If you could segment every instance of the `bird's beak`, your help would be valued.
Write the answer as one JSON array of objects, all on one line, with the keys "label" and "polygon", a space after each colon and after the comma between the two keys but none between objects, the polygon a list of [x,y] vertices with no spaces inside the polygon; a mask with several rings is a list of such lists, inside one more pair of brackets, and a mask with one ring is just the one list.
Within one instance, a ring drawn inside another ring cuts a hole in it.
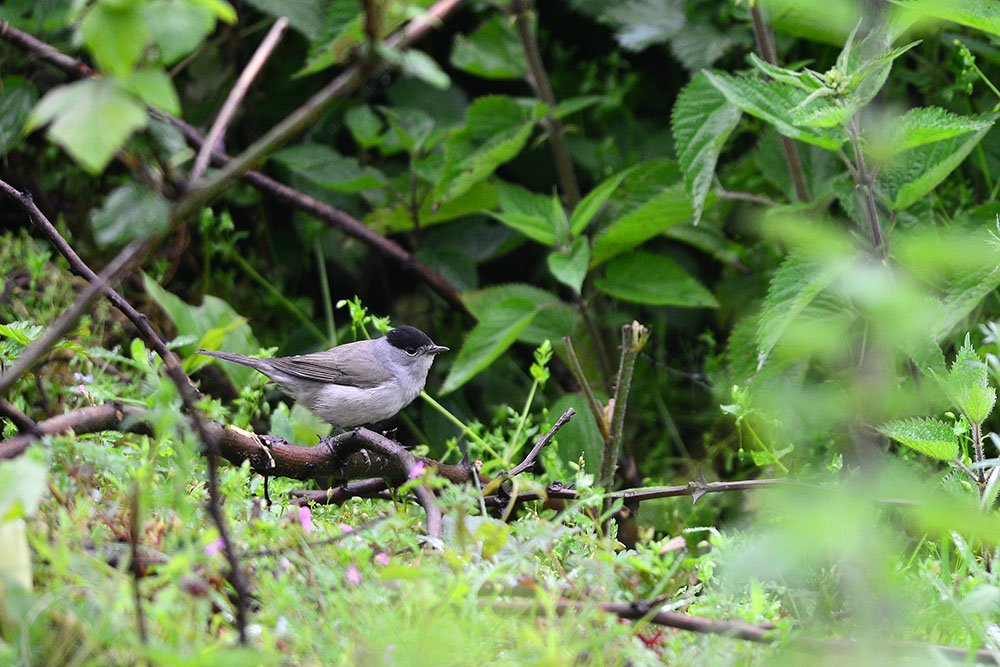
[{"label": "bird's beak", "polygon": [[449,347],[433,345],[429,350],[430,353],[434,355],[447,351],[449,351]]}]

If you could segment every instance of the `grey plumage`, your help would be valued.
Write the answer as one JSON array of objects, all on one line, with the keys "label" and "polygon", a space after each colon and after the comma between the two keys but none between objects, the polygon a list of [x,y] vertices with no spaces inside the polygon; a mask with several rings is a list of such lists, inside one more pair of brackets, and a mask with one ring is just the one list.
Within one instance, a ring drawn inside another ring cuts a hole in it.
[{"label": "grey plumage", "polygon": [[302,355],[264,359],[250,357],[241,354],[202,350],[198,353],[251,367],[273,380],[283,392],[302,404],[324,421],[345,428],[382,421],[391,418],[416,398],[423,389],[429,369],[436,355],[449,348],[435,345],[428,336],[416,328],[403,326],[393,330],[381,338],[344,344],[325,351]]}]

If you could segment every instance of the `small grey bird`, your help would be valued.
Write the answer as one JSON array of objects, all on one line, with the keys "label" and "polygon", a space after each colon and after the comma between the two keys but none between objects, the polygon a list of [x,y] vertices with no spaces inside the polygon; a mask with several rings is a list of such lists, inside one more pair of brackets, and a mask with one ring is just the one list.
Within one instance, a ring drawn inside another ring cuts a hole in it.
[{"label": "small grey bird", "polygon": [[283,392],[306,407],[319,418],[335,426],[346,428],[379,422],[391,418],[414,400],[424,388],[428,372],[436,355],[449,349],[435,344],[425,333],[411,326],[399,326],[378,339],[356,341],[311,354],[272,358],[255,358],[240,354],[203,350],[197,353],[252,367],[273,380]]}]

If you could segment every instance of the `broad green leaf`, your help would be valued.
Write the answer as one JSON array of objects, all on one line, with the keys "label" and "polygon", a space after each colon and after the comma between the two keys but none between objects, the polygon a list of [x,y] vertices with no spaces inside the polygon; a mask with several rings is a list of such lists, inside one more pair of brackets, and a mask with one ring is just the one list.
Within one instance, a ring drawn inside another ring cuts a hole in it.
[{"label": "broad green leaf", "polygon": [[764,366],[774,347],[791,325],[837,277],[849,268],[849,263],[833,261],[829,258],[818,257],[807,251],[798,249],[791,252],[777,269],[772,279],[761,310],[757,339],[758,343],[758,370]]},{"label": "broad green leaf", "polygon": [[[189,335],[199,341],[215,328],[229,328],[224,343],[218,348],[224,351],[246,354],[257,354],[260,348],[248,324],[229,304],[219,298],[208,295],[204,296],[201,306],[191,306],[175,295],[162,288],[156,281],[144,274],[144,281],[147,292],[170,317],[176,326],[179,335],[185,336]],[[261,375],[254,370],[241,365],[229,363],[221,363],[217,366],[226,373],[237,387],[252,385]],[[181,347],[179,351],[181,355],[186,357],[192,354],[196,348],[194,343]],[[237,326],[230,326],[235,322]]]},{"label": "broad green leaf", "polygon": [[461,294],[463,301],[476,318],[480,320],[487,317],[494,305],[509,298],[514,297],[530,301],[538,311],[537,315],[518,337],[520,341],[535,345],[541,344],[544,340],[557,341],[572,333],[577,325],[579,316],[575,308],[562,301],[555,294],[530,285],[515,283],[507,283]]},{"label": "broad green leaf", "polygon": [[748,61],[766,76],[777,81],[795,86],[809,93],[816,91],[824,85],[808,72],[791,70],[768,63],[751,52]]},{"label": "broad green leaf", "polygon": [[118,82],[110,79],[86,79],[52,89],[41,100],[32,112],[26,125],[26,132],[48,123],[47,137],[62,147],[88,171],[95,174],[101,172],[116,152],[135,130],[145,127],[147,120],[146,109],[122,88]]},{"label": "broad green leaf", "polygon": [[588,269],[590,254],[589,243],[585,237],[579,237],[574,242],[571,248],[566,251],[558,250],[551,252],[547,259],[549,270],[560,282],[572,288],[575,292],[579,294]]},{"label": "broad green leaf", "polygon": [[641,51],[654,44],[667,43],[677,35],[687,24],[684,5],[677,0],[633,0],[622,3],[611,3],[601,17],[603,22],[609,23],[616,28],[615,38],[623,48],[632,51]]},{"label": "broad green leaf", "polygon": [[558,119],[564,118],[596,104],[607,101],[610,98],[606,96],[590,95],[565,99],[558,103],[555,109],[551,110],[551,116]]},{"label": "broad green leaf", "polygon": [[284,16],[288,19],[291,26],[311,41],[315,41],[318,36],[317,28],[322,22],[324,3],[320,0],[247,0],[247,3],[265,13],[277,18]]},{"label": "broad green leaf", "polygon": [[96,242],[102,246],[121,246],[137,239],[146,239],[162,234],[168,228],[170,209],[168,202],[158,193],[143,185],[131,182],[117,188],[108,196],[100,209],[91,212],[90,221]]},{"label": "broad green leaf", "polygon": [[6,76],[0,82],[0,156],[21,143],[21,131],[29,115],[31,109],[37,100],[37,90],[33,84],[27,82],[22,76]]},{"label": "broad green leaf", "polygon": [[344,119],[346,124],[355,140],[363,148],[370,148],[379,145],[383,127],[383,122],[368,105],[360,105],[350,108],[345,114]]},{"label": "broad green leaf", "polygon": [[140,57],[149,39],[149,30],[140,4],[132,2],[115,2],[111,0],[98,0],[82,20],[80,26],[80,31],[84,43],[94,56],[99,66],[102,70],[123,78],[127,76]]},{"label": "broad green leaf", "polygon": [[33,581],[32,576],[31,553],[28,543],[26,531],[26,523],[22,520],[0,520],[0,580],[16,583],[26,590],[31,590]]},{"label": "broad green leaf", "polygon": [[363,15],[361,5],[353,0],[332,0],[326,7],[318,24],[309,28],[314,34],[305,65],[296,75],[303,76],[321,71],[345,60],[351,56],[355,48],[365,40],[363,28]]},{"label": "broad green leaf", "polygon": [[452,133],[444,144],[446,163],[434,199],[443,200],[458,196],[474,184],[486,178],[499,166],[515,157],[524,147],[543,111],[543,105],[532,100],[524,102],[498,95],[479,97],[468,109],[465,126]]},{"label": "broad green leaf", "polygon": [[215,16],[209,7],[193,2],[181,1],[153,0],[142,5],[142,11],[151,32],[152,40],[160,54],[160,62],[165,65],[172,65],[195,50],[212,31],[215,25]]},{"label": "broad green leaf", "polygon": [[716,227],[709,225],[701,225],[695,226],[689,223],[684,223],[665,230],[662,234],[668,238],[688,244],[703,251],[719,261],[735,267],[742,267],[742,262],[738,253],[741,246],[737,243],[729,239]]},{"label": "broad green leaf", "polygon": [[378,109],[385,115],[389,128],[385,138],[380,144],[380,149],[384,154],[389,155],[401,151],[412,153],[419,152],[423,147],[425,142],[432,133],[435,127],[435,120],[431,115],[421,109],[402,107],[389,107],[383,106]]},{"label": "broad green leaf", "polygon": [[286,403],[282,402],[270,414],[270,432],[284,438],[289,442],[302,446],[313,446],[317,441],[319,437],[329,435],[332,430],[331,425],[322,421],[299,403],[294,403],[290,411]]},{"label": "broad green leaf", "polygon": [[728,101],[744,111],[769,123],[781,134],[831,150],[837,150],[846,140],[846,135],[838,128],[797,127],[787,121],[793,117],[793,109],[806,99],[807,93],[792,85],[776,81],[767,82],[742,75],[733,75],[705,70],[704,74],[712,84],[716,88],[725,96]]},{"label": "broad green leaf", "polygon": [[479,321],[467,335],[457,356],[442,386],[440,393],[444,395],[458,388],[493,362],[514,343],[520,333],[538,313],[538,308],[532,301],[519,297],[508,297],[482,313]]},{"label": "broad green leaf", "polygon": [[[494,183],[487,181],[480,181],[458,196],[439,203],[432,202],[430,197],[424,198],[419,211],[419,225],[424,227],[464,217],[497,207],[497,188]],[[365,222],[381,233],[409,230],[415,228],[412,212],[404,202],[391,207],[380,207],[375,209],[365,218]]]},{"label": "broad green leaf", "polygon": [[139,68],[132,71],[123,82],[123,87],[128,91],[147,104],[158,108],[171,114],[180,115],[180,102],[173,82],[165,70],[158,68]]},{"label": "broad green leaf", "polygon": [[374,168],[360,166],[356,158],[343,156],[325,145],[308,143],[291,146],[273,154],[272,158],[298,175],[318,185],[339,192],[352,193],[384,187],[386,181],[384,175]]},{"label": "broad green leaf", "polygon": [[988,417],[996,402],[996,391],[989,384],[988,370],[985,363],[981,361],[971,344],[968,333],[963,344],[959,351],[947,378],[946,385],[949,398],[962,412],[971,423],[980,424]]},{"label": "broad green leaf", "polygon": [[981,129],[930,144],[925,144],[898,154],[886,163],[883,169],[883,177],[893,209],[900,210],[910,206],[932,190],[960,165],[965,158],[979,143],[1000,115],[995,113],[980,119],[983,123]]},{"label": "broad green leaf", "polygon": [[987,0],[893,0],[894,3],[924,16],[947,20],[995,35],[1000,35],[1000,13],[995,2]]},{"label": "broad green leaf", "polygon": [[666,230],[691,218],[694,212],[690,197],[686,192],[682,183],[676,183],[666,188],[635,209],[610,223],[595,236],[592,249],[591,267],[596,266],[620,254],[631,250],[642,243]]},{"label": "broad green leaf", "polygon": [[451,84],[450,78],[434,59],[424,52],[413,48],[399,52],[399,67],[403,73],[425,82],[438,89],[447,89]]},{"label": "broad green leaf", "polygon": [[951,426],[937,419],[925,418],[910,418],[908,419],[894,420],[880,426],[878,430],[885,435],[928,456],[943,460],[953,461],[958,453],[958,439]]},{"label": "broad green leaf", "polygon": [[694,223],[697,224],[700,219],[706,197],[711,187],[717,161],[723,146],[741,117],[741,110],[731,103],[712,85],[704,74],[700,73],[680,92],[672,113],[672,128],[675,139],[678,158],[685,175],[685,187],[694,205]]},{"label": "broad green leaf", "polygon": [[581,234],[586,227],[597,214],[624,179],[629,171],[624,171],[607,179],[593,189],[578,203],[569,220],[569,227],[571,234],[575,236]]},{"label": "broad green leaf", "polygon": [[718,307],[718,303],[708,290],[669,257],[639,250],[619,257],[607,263],[604,276],[593,282],[597,288],[613,297],[628,301],[653,305],[666,305],[682,307]]},{"label": "broad green leaf", "polygon": [[481,25],[469,36],[460,35],[456,36],[450,59],[451,64],[456,68],[477,76],[489,79],[522,79],[527,71],[527,65],[520,42],[509,20],[498,13]]},{"label": "broad green leaf", "polygon": [[993,121],[989,118],[960,116],[936,107],[913,108],[901,117],[893,118],[884,129],[878,128],[871,132],[866,147],[866,151],[880,161],[907,150],[920,146],[949,139],[971,132],[975,132],[990,128]]},{"label": "broad green leaf", "polygon": [[[582,393],[568,393],[556,400],[549,410],[549,415],[562,415],[570,406],[577,412],[573,417],[558,433],[556,437],[560,459],[569,462],[577,462],[582,455],[585,460],[586,470],[593,473],[599,472],[601,465],[601,459],[604,445],[597,422],[587,400]],[[606,397],[598,396],[598,400],[605,401]]]},{"label": "broad green leaf", "polygon": [[696,22],[688,22],[683,29],[671,38],[668,43],[672,54],[690,73],[695,74],[714,65],[728,51],[742,42],[737,38],[738,32],[732,31],[722,32],[711,23],[700,21]]},{"label": "broad green leaf", "polygon": [[558,221],[553,219],[552,197],[536,194],[518,185],[497,180],[497,200],[502,212],[490,214],[495,219],[527,236],[533,240],[544,245],[553,246],[558,242]]}]

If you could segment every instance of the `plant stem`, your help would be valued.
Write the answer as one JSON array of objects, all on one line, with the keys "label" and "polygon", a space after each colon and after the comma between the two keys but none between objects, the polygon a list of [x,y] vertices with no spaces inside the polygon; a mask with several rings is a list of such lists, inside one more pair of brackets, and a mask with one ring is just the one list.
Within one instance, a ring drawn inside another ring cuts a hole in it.
[{"label": "plant stem", "polygon": [[431,397],[423,390],[420,396],[448,420],[461,429],[464,434],[474,441],[486,451],[498,460],[503,460],[501,456],[487,443],[479,436],[443,406]]},{"label": "plant stem", "polygon": [[614,481],[630,387],[636,357],[648,340],[649,329],[635,321],[622,327],[622,351],[614,399],[614,406],[610,429],[610,438],[606,440],[602,462],[600,484],[606,491],[610,491]]},{"label": "plant stem", "polygon": [[514,436],[511,441],[511,445],[509,457],[512,461],[520,449],[520,436],[527,419],[528,412],[533,401],[538,385],[538,381],[534,380],[531,386],[516,428]]},{"label": "plant stem", "polygon": [[325,261],[325,255],[320,242],[317,237],[314,241],[314,249],[319,275],[321,292],[328,335],[330,346],[337,346],[337,336],[335,324],[333,316],[333,307]]},{"label": "plant stem", "polygon": [[587,399],[591,410],[597,423],[603,439],[607,442],[610,436],[608,425],[603,412],[592,391],[580,364],[570,339],[567,335],[563,340],[570,363],[570,370]]},{"label": "plant stem", "polygon": [[567,205],[571,209],[575,208],[581,197],[570,154],[561,121],[553,116],[552,112],[557,105],[556,99],[540,55],[531,20],[525,0],[511,0],[511,10],[514,15],[516,28],[529,68],[529,82],[539,98],[548,106],[548,112],[543,121],[548,128],[556,169]]},{"label": "plant stem", "polygon": [[[758,51],[762,59],[772,65],[778,66],[776,49],[773,39],[764,19],[758,3],[750,3],[753,32]],[[802,202],[809,202],[810,199],[800,158],[796,145],[792,139],[779,134],[782,148],[797,197]]]},{"label": "plant stem", "polygon": [[885,260],[887,256],[887,250],[879,218],[873,190],[874,180],[866,165],[854,119],[852,119],[847,128],[850,141],[854,151],[856,184],[860,188],[870,232],[873,249],[880,260]]}]

